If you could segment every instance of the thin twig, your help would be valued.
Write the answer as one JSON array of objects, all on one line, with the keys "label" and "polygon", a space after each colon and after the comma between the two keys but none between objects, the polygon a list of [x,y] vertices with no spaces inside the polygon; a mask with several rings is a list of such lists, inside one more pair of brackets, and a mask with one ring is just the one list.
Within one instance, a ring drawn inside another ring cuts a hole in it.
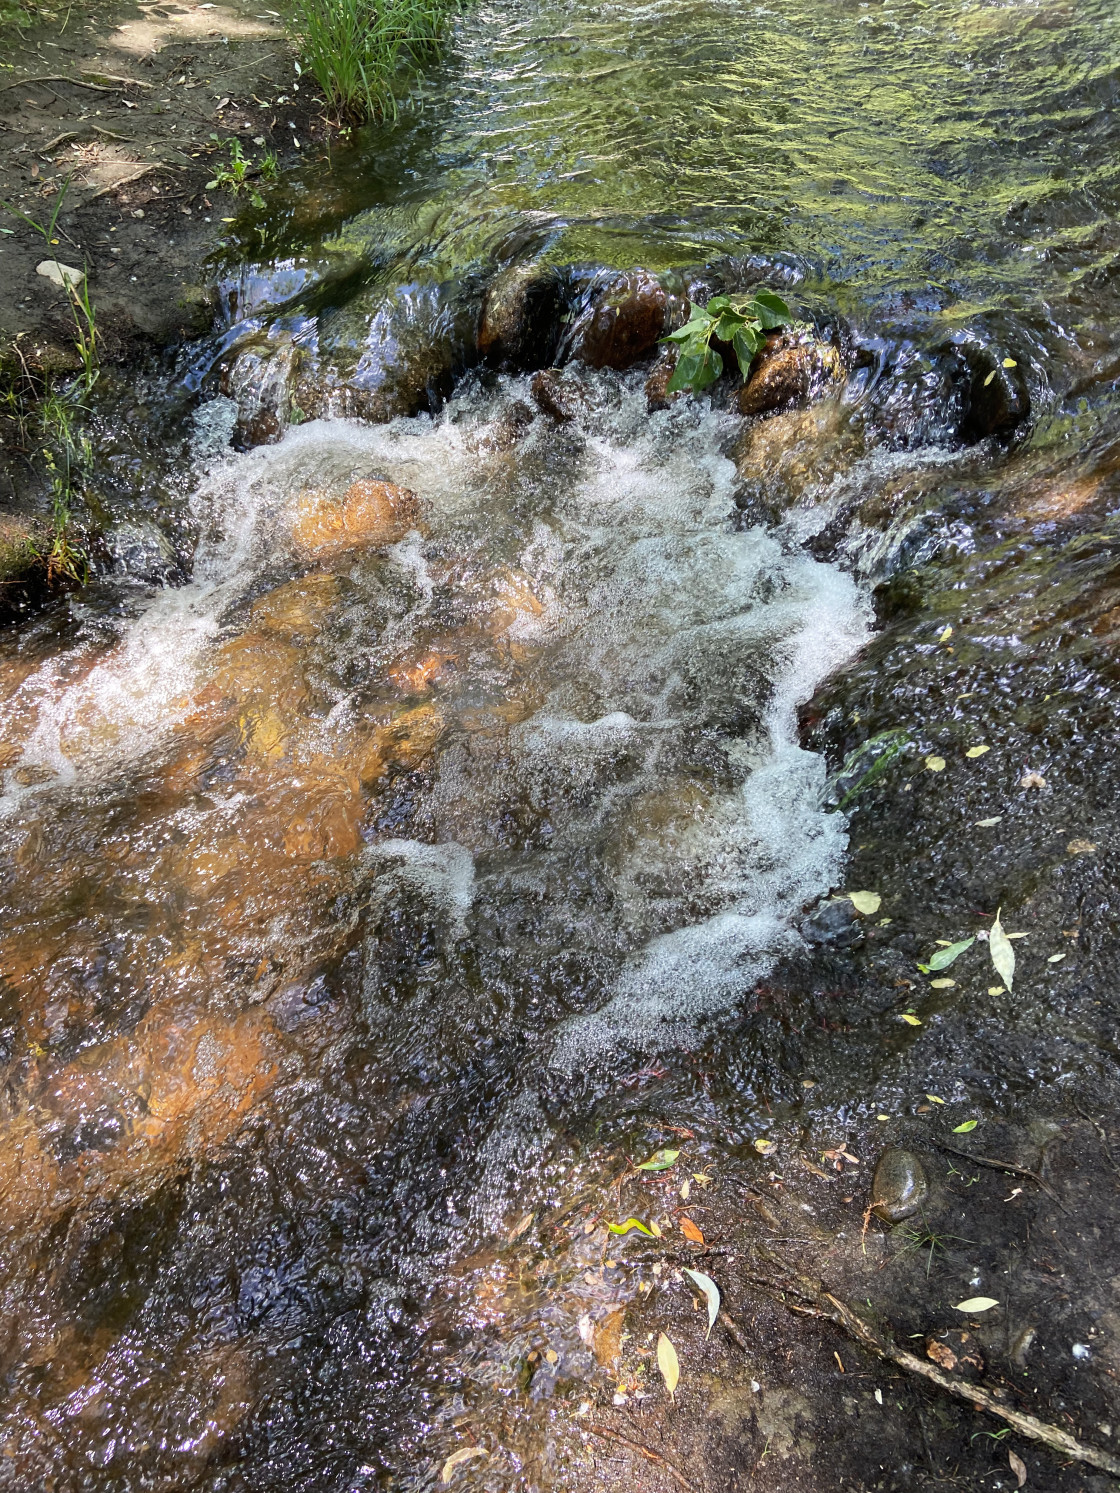
[{"label": "thin twig", "polygon": [[1120,1479],[1120,1459],[1103,1449],[1083,1443],[1058,1427],[1004,1405],[985,1389],[952,1377],[885,1338],[840,1299],[803,1277],[778,1280],[769,1277],[748,1275],[747,1279],[778,1297],[791,1311],[828,1320],[873,1354],[925,1379],[955,1397],[1002,1419],[1022,1435],[1045,1444],[1058,1453],[1103,1470]]},{"label": "thin twig", "polygon": [[148,164],[129,174],[123,176],[104,186],[94,193],[86,200],[87,204],[117,190],[122,187],[131,183],[152,172],[182,170],[180,166],[160,162]]},{"label": "thin twig", "polygon": [[666,1469],[678,1484],[688,1493],[696,1493],[691,1485],[677,1468],[663,1456],[642,1444],[609,1429],[589,1423],[583,1428],[591,1433],[626,1446],[652,1462]]},{"label": "thin twig", "polygon": [[1032,1181],[1050,1195],[1062,1207],[1061,1201],[1053,1187],[1036,1172],[1016,1164],[995,1159],[982,1157],[953,1146],[943,1141],[934,1142],[940,1149],[979,1165],[1000,1171]]},{"label": "thin twig", "polygon": [[60,75],[36,75],[36,76],[21,78],[0,86],[0,92],[21,86],[31,86],[40,84],[59,83],[68,84],[94,91],[117,93],[119,89]]}]

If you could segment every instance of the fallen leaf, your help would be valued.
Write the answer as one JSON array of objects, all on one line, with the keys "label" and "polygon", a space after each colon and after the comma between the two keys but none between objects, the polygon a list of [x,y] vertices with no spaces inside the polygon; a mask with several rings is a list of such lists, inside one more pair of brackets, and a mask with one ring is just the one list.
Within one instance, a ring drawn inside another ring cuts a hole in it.
[{"label": "fallen leaf", "polygon": [[584,1314],[578,1319],[577,1328],[580,1338],[587,1347],[593,1347],[595,1336],[595,1326],[589,1314]]},{"label": "fallen leaf", "polygon": [[680,1369],[678,1356],[674,1346],[666,1334],[660,1333],[657,1345],[657,1364],[672,1399],[679,1381]]},{"label": "fallen leaf", "polygon": [[980,757],[990,751],[990,746],[982,744],[971,747],[966,751],[965,756],[970,759],[975,759]]},{"label": "fallen leaf", "polygon": [[769,1153],[775,1149],[775,1142],[760,1137],[753,1142],[754,1147],[759,1153],[764,1155]]},{"label": "fallen leaf", "polygon": [[1091,854],[1095,853],[1097,848],[1096,844],[1085,839],[1077,838],[1067,844],[1067,853],[1072,855]]},{"label": "fallen leaf", "polygon": [[1003,815],[986,818],[975,822],[975,827],[990,827],[994,826],[1002,821]]},{"label": "fallen leaf", "polygon": [[653,1237],[659,1238],[662,1237],[662,1230],[658,1223],[654,1220],[651,1220],[650,1225],[650,1231]]},{"label": "fallen leaf", "polygon": [[679,1189],[679,1195],[683,1201],[687,1201],[690,1195],[691,1187],[691,1180],[686,1178]]},{"label": "fallen leaf", "polygon": [[656,1237],[650,1228],[643,1224],[637,1218],[631,1217],[622,1223],[608,1223],[607,1227],[611,1233],[618,1235],[625,1235],[634,1228],[649,1237]]},{"label": "fallen leaf", "polygon": [[531,1212],[524,1215],[521,1219],[507,1235],[507,1242],[512,1243],[524,1233],[529,1228],[533,1221],[535,1214]]},{"label": "fallen leaf", "polygon": [[555,1364],[558,1360],[558,1355],[554,1349],[549,1348],[545,1352],[545,1359],[551,1364]]},{"label": "fallen leaf", "polygon": [[1013,1451],[1009,1449],[1008,1458],[1010,1470],[1015,1474],[1017,1481],[1017,1488],[1022,1488],[1027,1480],[1027,1468],[1022,1459]]},{"label": "fallen leaf", "polygon": [[930,1101],[937,1104],[944,1105],[945,1101],[937,1096],[926,1093],[925,1098]]},{"label": "fallen leaf", "polygon": [[1007,991],[1011,992],[1016,962],[1014,951],[1000,921],[1000,910],[998,910],[989,934],[989,947],[993,966],[1003,981]]},{"label": "fallen leaf", "polygon": [[679,1150],[673,1149],[660,1149],[644,1162],[639,1164],[635,1169],[639,1171],[659,1172],[671,1168],[679,1156]]},{"label": "fallen leaf", "polygon": [[946,625],[938,636],[937,642],[942,643],[947,642],[953,633],[953,629],[951,625]]},{"label": "fallen leaf", "polygon": [[950,988],[955,987],[956,982],[951,978],[944,977],[930,981],[931,988],[936,989]]},{"label": "fallen leaf", "polygon": [[709,1323],[707,1336],[709,1336],[719,1313],[721,1301],[720,1293],[717,1285],[709,1276],[701,1272],[686,1268],[682,1271],[697,1285],[704,1294],[707,1302]]},{"label": "fallen leaf", "polygon": [[858,891],[849,894],[849,898],[856,911],[866,916],[872,915],[879,910],[881,903],[881,897],[878,893],[867,891]]},{"label": "fallen leaf", "polygon": [[945,769],[946,762],[943,757],[936,755],[930,755],[925,758],[925,767],[932,772],[939,772]]},{"label": "fallen leaf", "polygon": [[883,1404],[882,1390],[877,1388],[874,1392],[874,1398],[879,1405]]},{"label": "fallen leaf", "polygon": [[1026,789],[1033,788],[1042,788],[1046,786],[1046,780],[1042,775],[1036,772],[1027,770],[1020,780],[1019,786]]},{"label": "fallen leaf", "polygon": [[986,387],[992,383],[996,375],[996,370],[991,370],[983,381],[983,386]]},{"label": "fallen leaf", "polygon": [[710,1174],[702,1173],[692,1174],[692,1180],[696,1181],[701,1187],[706,1187],[713,1179]]},{"label": "fallen leaf", "polygon": [[682,1215],[679,1221],[680,1228],[685,1237],[694,1243],[703,1244],[705,1240],[701,1229],[686,1215]]},{"label": "fallen leaf", "polygon": [[981,1296],[968,1299],[955,1305],[954,1310],[966,1313],[980,1313],[999,1305],[997,1299]]},{"label": "fallen leaf", "polygon": [[1016,360],[1010,357],[1005,357],[1002,361],[1002,367],[1006,369],[1017,367],[1018,365]]},{"label": "fallen leaf", "polygon": [[938,971],[946,968],[950,965],[975,942],[975,935],[963,940],[950,944],[931,957],[927,967],[932,971]]},{"label": "fallen leaf", "polygon": [[910,1025],[916,1027],[922,1025],[922,1020],[911,1012],[901,1013],[901,1019]]},{"label": "fallen leaf", "polygon": [[487,1457],[489,1453],[485,1447],[462,1447],[451,1454],[443,1464],[441,1475],[441,1481],[445,1484],[450,1482],[457,1467],[467,1461],[480,1456]]},{"label": "fallen leaf", "polygon": [[1003,994],[1003,987],[999,985],[995,986],[989,986],[987,989],[987,995],[992,996]]},{"label": "fallen leaf", "polygon": [[1048,957],[1047,962],[1053,964],[1063,961],[1067,957],[1065,952],[1061,952]]},{"label": "fallen leaf", "polygon": [[976,1128],[979,1122],[975,1118],[962,1123],[953,1129],[953,1133],[966,1133],[970,1132]]}]

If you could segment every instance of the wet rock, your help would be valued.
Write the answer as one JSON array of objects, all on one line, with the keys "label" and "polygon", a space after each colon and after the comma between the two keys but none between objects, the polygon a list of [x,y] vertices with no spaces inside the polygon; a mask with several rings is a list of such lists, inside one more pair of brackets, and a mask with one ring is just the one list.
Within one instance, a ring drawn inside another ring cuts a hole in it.
[{"label": "wet rock", "polygon": [[506,371],[526,371],[551,364],[555,356],[561,323],[564,293],[563,277],[552,267],[533,263],[513,265],[500,273],[490,284],[483,304],[478,333],[478,351],[487,362]]},{"label": "wet rock", "polygon": [[238,415],[232,442],[241,449],[278,441],[289,422],[291,411],[291,390],[296,356],[290,335],[285,335],[274,341],[256,343],[244,348],[222,375],[222,393],[236,402]]},{"label": "wet rock", "polygon": [[824,901],[801,925],[801,932],[806,942],[812,945],[839,948],[851,947],[863,938],[863,931],[857,914],[851,902],[847,898]]},{"label": "wet rock", "polygon": [[44,598],[50,589],[46,566],[42,562],[39,546],[39,531],[33,518],[20,515],[0,515],[0,622],[16,617]]},{"label": "wet rock", "polygon": [[885,1222],[896,1223],[916,1214],[929,1195],[929,1184],[921,1161],[914,1153],[900,1148],[890,1147],[883,1152],[876,1167],[872,1185],[872,1212]]},{"label": "wet rock", "polygon": [[1030,416],[1029,395],[1017,366],[1011,369],[1004,368],[1002,359],[985,348],[981,354],[970,359],[971,375],[966,414],[961,426],[961,435],[964,440],[974,442],[990,436],[1008,436]]},{"label": "wet rock", "polygon": [[671,403],[682,397],[682,390],[668,394],[667,386],[676,367],[677,353],[675,347],[668,347],[662,351],[644,386],[647,408],[650,413],[670,407]]},{"label": "wet rock", "polygon": [[312,490],[301,495],[293,530],[293,541],[302,554],[323,560],[359,547],[378,547],[399,541],[414,523],[417,515],[416,495],[410,491],[382,481],[362,480],[352,484],[340,498]]},{"label": "wet rock", "polygon": [[757,354],[748,379],[738,396],[739,412],[744,415],[757,415],[802,403],[840,373],[840,356],[835,348],[815,340],[794,339],[787,332],[769,336],[762,350]]},{"label": "wet rock", "polygon": [[621,275],[589,294],[587,307],[576,319],[564,349],[568,356],[593,368],[624,370],[652,351],[665,331],[669,299],[665,289],[653,275],[641,268]]},{"label": "wet rock", "polygon": [[117,572],[147,583],[166,583],[179,569],[178,560],[173,547],[165,534],[152,521],[138,520],[119,523],[107,532],[105,543],[114,568]]},{"label": "wet rock", "polygon": [[540,410],[560,422],[570,422],[586,411],[586,400],[581,386],[558,369],[547,369],[536,373],[531,382],[531,395]]},{"label": "wet rock", "polygon": [[975,1378],[983,1371],[984,1361],[980,1350],[971,1334],[962,1329],[950,1328],[926,1339],[926,1353],[928,1358],[948,1373],[960,1378]]}]

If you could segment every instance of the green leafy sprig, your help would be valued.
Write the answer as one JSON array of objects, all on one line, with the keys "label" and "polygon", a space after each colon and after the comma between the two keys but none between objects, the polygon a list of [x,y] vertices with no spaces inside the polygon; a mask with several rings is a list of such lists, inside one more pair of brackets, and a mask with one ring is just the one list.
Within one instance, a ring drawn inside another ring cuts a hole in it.
[{"label": "green leafy sprig", "polygon": [[732,345],[743,378],[747,378],[754,356],[763,344],[766,332],[789,324],[792,319],[788,306],[776,293],[767,289],[758,289],[749,300],[736,302],[728,295],[716,295],[702,308],[692,303],[689,322],[661,340],[678,345],[678,362],[667,386],[668,394],[688,389],[697,394],[715,382],[723,371],[723,357],[710,345],[713,339]]}]

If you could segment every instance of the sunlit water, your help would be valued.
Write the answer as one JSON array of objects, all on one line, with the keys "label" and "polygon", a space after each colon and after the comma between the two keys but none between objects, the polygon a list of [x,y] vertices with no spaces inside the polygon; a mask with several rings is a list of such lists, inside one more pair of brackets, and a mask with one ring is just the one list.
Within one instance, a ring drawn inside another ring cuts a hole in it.
[{"label": "sunlit water", "polygon": [[[428,1333],[457,1262],[554,1197],[554,1156],[592,1133],[618,1086],[732,1018],[753,985],[799,943],[801,910],[844,880],[845,820],[825,811],[825,763],[798,745],[795,709],[869,638],[873,584],[932,550],[930,514],[950,484],[1009,483],[1105,445],[1114,417],[1101,378],[1115,349],[1116,14],[1102,5],[918,5],[487,7],[465,18],[418,111],[277,193],[266,220],[239,224],[221,327],[178,370],[192,397],[175,474],[151,474],[117,431],[109,516],[164,511],[189,576],[163,589],[114,572],[56,616],[8,635],[0,652],[3,1015],[8,1068],[0,1167],[4,1208],[7,1440],[0,1485],[102,1489],[429,1487],[425,1429],[453,1417],[464,1390]],[[639,371],[589,375],[581,418],[562,426],[534,413],[527,379],[464,371],[484,279],[517,258],[672,269],[760,256],[803,314],[844,321],[853,347],[848,383],[816,408],[758,426],[744,456],[740,418],[703,400],[648,414]],[[289,348],[292,339],[342,368],[389,369],[400,350],[447,345],[457,392],[435,412],[382,424],[295,419],[279,442],[236,453],[214,364],[246,345]],[[1034,435],[1013,454],[954,438],[937,350],[963,338],[1013,355],[1033,399]],[[331,512],[349,503],[357,516],[343,542]]]}]

